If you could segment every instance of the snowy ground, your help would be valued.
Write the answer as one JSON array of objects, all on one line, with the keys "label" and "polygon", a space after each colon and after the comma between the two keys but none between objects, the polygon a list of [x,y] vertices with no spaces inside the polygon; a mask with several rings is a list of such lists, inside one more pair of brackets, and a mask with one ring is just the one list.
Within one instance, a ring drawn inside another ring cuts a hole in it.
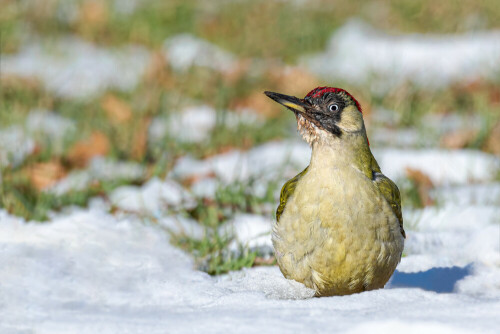
[{"label": "snowy ground", "polygon": [[[402,331],[413,333],[429,332],[450,333],[493,333],[498,324],[500,301],[498,297],[498,269],[488,277],[492,282],[474,282],[474,273],[461,284],[472,287],[456,293],[440,293],[413,288],[392,288],[343,297],[311,298],[311,292],[299,284],[285,279],[276,267],[264,267],[245,270],[218,278],[193,270],[191,259],[170,245],[166,236],[155,226],[146,225],[141,221],[115,217],[96,209],[87,211],[79,211],[54,219],[49,225],[27,224],[2,212],[0,229],[2,281],[0,285],[0,312],[2,316],[0,328],[3,333],[33,332],[40,333],[115,333],[119,332],[140,333],[219,333],[224,331],[245,333],[259,331],[268,333],[295,332],[337,332],[362,333],[369,329],[375,333]],[[419,255],[405,257],[400,267],[407,267],[419,262]],[[485,224],[484,234],[497,238],[498,226]],[[491,249],[492,254],[498,267],[498,250]],[[410,241],[414,238],[410,231]]]},{"label": "snowy ground", "polygon": [[[405,212],[408,236],[405,256],[387,289],[342,297],[312,298],[312,292],[297,282],[285,280],[276,267],[257,267],[214,278],[193,268],[192,259],[171,245],[161,225],[181,225],[194,235],[200,235],[195,223],[167,216],[157,225],[131,215],[110,215],[101,200],[93,201],[88,210],[72,209],[56,216],[47,224],[27,223],[4,212],[0,212],[0,266],[2,273],[0,288],[0,330],[6,333],[105,333],[128,332],[168,333],[273,332],[334,332],[363,333],[369,330],[375,333],[402,331],[413,333],[429,332],[450,333],[493,333],[498,326],[498,315],[500,311],[500,252],[498,239],[500,230],[498,199],[500,185],[476,186],[465,185],[456,175],[468,175],[467,164],[456,164],[454,155],[441,155],[444,167],[454,161],[455,173],[437,173],[435,177],[447,185],[437,189],[435,195],[444,201],[444,207]],[[125,209],[140,211],[139,196],[145,200],[144,211],[159,215],[161,204],[179,205],[183,199],[189,201],[189,194],[173,181],[155,179],[140,187],[118,188],[112,196]],[[232,223],[241,241],[256,246],[269,245],[270,220],[266,216],[236,216]],[[477,157],[475,152],[463,159],[480,165],[477,176],[495,159],[487,155]],[[293,147],[273,143],[273,152],[294,152]],[[422,155],[418,161],[430,163],[435,159],[433,151]],[[303,153],[296,153],[298,159],[307,159],[308,150],[299,145]],[[248,159],[257,152],[267,149],[260,146],[246,154]],[[453,194],[460,195],[460,202],[453,198]]]}]

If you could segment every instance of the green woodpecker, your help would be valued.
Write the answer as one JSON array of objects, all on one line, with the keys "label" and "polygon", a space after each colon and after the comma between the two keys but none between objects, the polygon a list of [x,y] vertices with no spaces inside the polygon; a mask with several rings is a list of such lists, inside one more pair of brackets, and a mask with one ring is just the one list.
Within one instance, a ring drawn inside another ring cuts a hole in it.
[{"label": "green woodpecker", "polygon": [[276,214],[277,221],[273,227],[272,240],[278,264],[284,276],[302,283],[315,290],[317,296],[345,295],[384,287],[400,261],[404,245],[405,234],[401,209],[400,193],[395,183],[384,175],[370,150],[360,105],[348,92],[342,89],[329,87],[319,87],[311,91],[304,99],[266,91],[267,96],[294,112],[300,133],[312,148],[311,163],[299,174],[285,183],[281,191],[280,201]]}]

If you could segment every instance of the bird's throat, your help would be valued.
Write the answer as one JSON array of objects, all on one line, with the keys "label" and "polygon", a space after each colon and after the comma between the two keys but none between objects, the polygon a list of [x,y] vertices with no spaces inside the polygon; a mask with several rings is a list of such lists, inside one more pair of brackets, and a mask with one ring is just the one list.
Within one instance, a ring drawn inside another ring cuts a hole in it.
[{"label": "bird's throat", "polygon": [[299,132],[303,138],[308,144],[312,146],[316,142],[327,142],[333,140],[333,135],[327,131],[320,128],[309,120],[300,114],[296,114],[297,122],[297,127]]}]

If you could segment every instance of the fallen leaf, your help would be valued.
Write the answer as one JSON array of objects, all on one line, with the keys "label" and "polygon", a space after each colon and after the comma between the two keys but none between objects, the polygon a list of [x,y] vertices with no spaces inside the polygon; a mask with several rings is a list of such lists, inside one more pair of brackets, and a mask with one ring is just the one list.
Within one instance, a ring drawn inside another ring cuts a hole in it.
[{"label": "fallen leaf", "polygon": [[23,77],[11,74],[8,74],[0,76],[0,81],[2,88],[6,91],[10,89],[14,91],[19,90],[40,91],[42,86],[40,82],[37,78],[31,77]]},{"label": "fallen leaf", "polygon": [[256,266],[267,266],[276,265],[276,258],[273,256],[269,256],[271,257],[256,257],[253,264],[254,268]]},{"label": "fallen leaf", "polygon": [[171,88],[173,85],[173,77],[170,75],[167,60],[164,54],[160,50],[152,53],[147,67],[145,73],[145,81],[149,83],[156,83],[161,85],[166,88]]},{"label": "fallen leaf", "polygon": [[107,94],[103,99],[101,103],[101,107],[106,111],[106,114],[109,120],[114,123],[124,123],[128,121],[132,118],[132,110],[126,102],[111,94]]},{"label": "fallen leaf", "polygon": [[140,160],[145,156],[147,148],[148,131],[150,123],[151,123],[151,119],[146,117],[141,119],[135,128],[132,139],[131,155],[133,159]]},{"label": "fallen leaf", "polygon": [[467,147],[477,136],[478,132],[477,130],[469,129],[461,129],[444,134],[441,139],[441,146],[445,148],[452,149],[459,149]]},{"label": "fallen leaf", "polygon": [[104,156],[108,154],[110,150],[110,144],[108,139],[105,134],[104,134],[95,130],[88,139],[80,141],[74,144],[67,154],[67,158],[70,163],[74,166],[79,167],[84,167],[88,165],[89,161],[93,158],[97,156]]},{"label": "fallen leaf", "polygon": [[90,25],[100,25],[104,23],[108,20],[108,9],[106,3],[100,1],[92,0],[84,1],[80,8],[79,13],[79,20],[81,24]]},{"label": "fallen leaf", "polygon": [[407,177],[411,180],[416,184],[418,193],[423,206],[429,206],[434,204],[434,200],[430,196],[430,191],[434,188],[434,184],[428,175],[417,169],[409,168],[411,167],[406,167],[405,170]]},{"label": "fallen leaf", "polygon": [[202,174],[197,174],[191,175],[187,177],[182,180],[182,184],[187,187],[191,187],[194,184],[204,179],[208,178],[212,178],[216,177],[215,173],[211,171],[211,172],[206,173]]},{"label": "fallen leaf", "polygon": [[28,174],[31,184],[39,191],[47,188],[51,186],[66,175],[65,169],[59,160],[53,160],[53,161],[31,164],[27,169]]},{"label": "fallen leaf", "polygon": [[500,156],[500,121],[498,121],[493,127],[488,136],[484,144],[484,145],[483,149],[486,151]]}]

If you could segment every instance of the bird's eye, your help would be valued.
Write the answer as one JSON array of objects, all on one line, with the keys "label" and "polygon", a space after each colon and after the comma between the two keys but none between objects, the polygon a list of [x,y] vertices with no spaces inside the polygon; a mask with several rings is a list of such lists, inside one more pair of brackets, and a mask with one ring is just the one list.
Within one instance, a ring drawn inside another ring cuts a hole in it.
[{"label": "bird's eye", "polygon": [[335,111],[339,110],[339,106],[336,104],[332,104],[328,107],[329,109],[329,110],[333,112],[334,111]]}]

